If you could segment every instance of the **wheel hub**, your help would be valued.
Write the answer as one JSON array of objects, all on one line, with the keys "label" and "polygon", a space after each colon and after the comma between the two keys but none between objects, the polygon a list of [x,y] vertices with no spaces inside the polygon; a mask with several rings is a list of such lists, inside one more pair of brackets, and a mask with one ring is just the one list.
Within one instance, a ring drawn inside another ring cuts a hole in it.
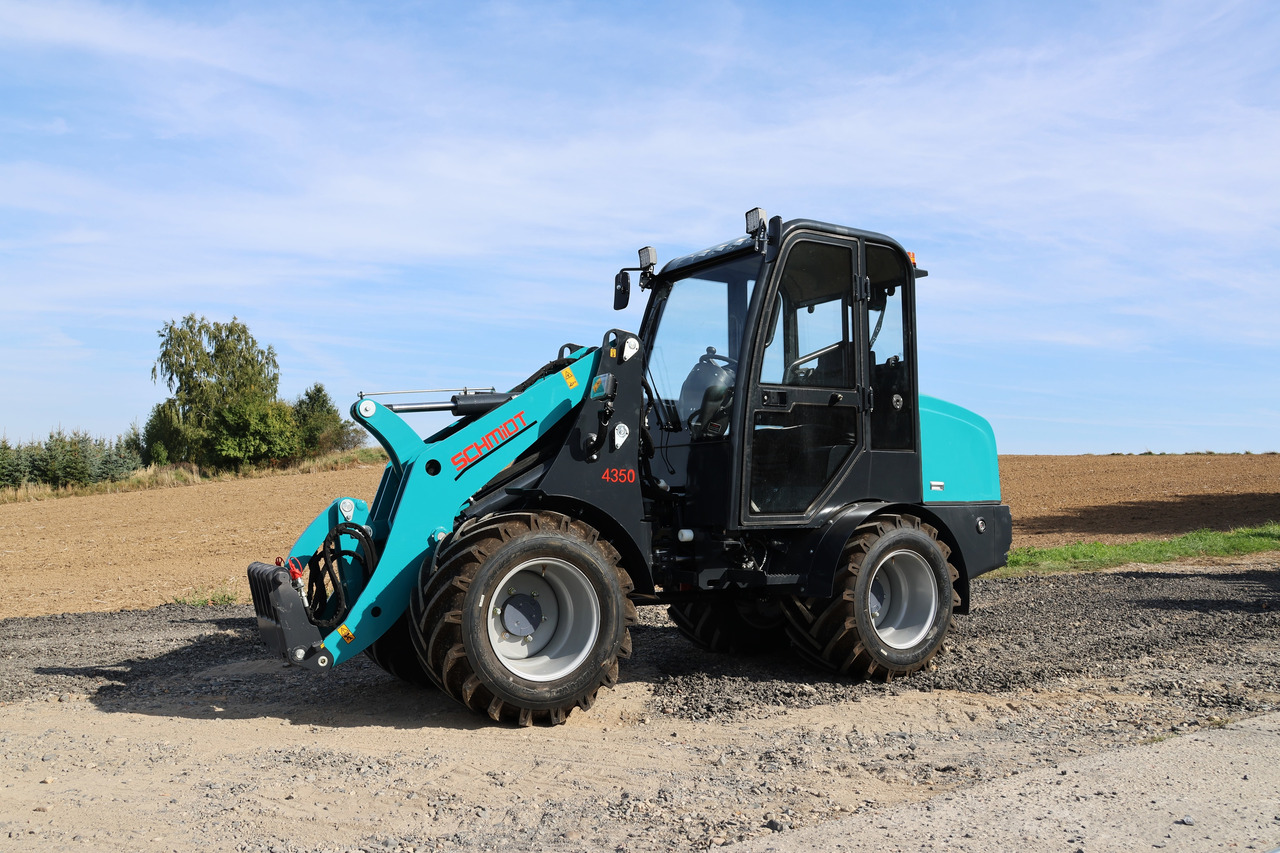
[{"label": "wheel hub", "polygon": [[515,675],[531,681],[551,681],[570,673],[590,654],[599,633],[602,619],[599,601],[590,580],[572,563],[554,558],[540,558],[523,562],[505,574],[495,589],[486,620],[489,643],[500,664]]},{"label": "wheel hub", "polygon": [[504,626],[509,633],[522,637],[527,637],[533,634],[542,623],[542,608],[535,596],[525,593],[519,593],[507,599],[502,607],[502,621]]}]

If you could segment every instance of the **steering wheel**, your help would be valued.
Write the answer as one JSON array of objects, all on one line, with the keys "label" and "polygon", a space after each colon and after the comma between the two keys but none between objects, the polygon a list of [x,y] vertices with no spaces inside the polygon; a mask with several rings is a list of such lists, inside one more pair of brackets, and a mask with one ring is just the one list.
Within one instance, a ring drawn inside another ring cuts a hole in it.
[{"label": "steering wheel", "polygon": [[736,359],[716,353],[714,347],[708,347],[707,352],[699,357],[699,363],[714,364],[715,361],[720,361],[724,363],[726,367],[732,369],[736,367],[737,361]]}]

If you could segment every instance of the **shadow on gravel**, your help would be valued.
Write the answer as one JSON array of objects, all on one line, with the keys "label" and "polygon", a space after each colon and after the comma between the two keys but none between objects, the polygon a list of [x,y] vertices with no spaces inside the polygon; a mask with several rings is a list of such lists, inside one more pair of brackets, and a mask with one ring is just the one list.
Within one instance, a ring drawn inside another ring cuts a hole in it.
[{"label": "shadow on gravel", "polygon": [[[187,608],[171,605],[152,610],[6,621],[7,628],[26,622],[19,633],[34,640],[28,652],[0,662],[0,701],[63,695],[83,696],[105,711],[205,720],[278,718],[293,725],[468,729],[487,728],[493,723],[469,712],[436,689],[399,681],[361,655],[325,675],[287,666],[270,655],[258,636],[256,621],[248,608]],[[621,682],[648,685],[654,695],[647,713],[701,719],[747,711],[750,716],[767,716],[789,709],[854,700],[859,693],[885,689],[885,685],[859,685],[803,664],[787,653],[741,658],[699,650],[654,612],[632,628],[634,655],[622,665]],[[599,701],[607,705],[610,693],[604,690]]]},{"label": "shadow on gravel", "polygon": [[[1080,541],[1091,541],[1101,536],[1144,536],[1173,537],[1200,528],[1220,530],[1260,525],[1280,520],[1280,493],[1251,493],[1247,494],[1220,494],[1186,495],[1164,500],[1132,501],[1099,507],[1083,507],[1054,515],[1044,515],[1021,519],[1015,515],[1016,532],[1026,535],[1077,535]],[[1280,550],[1280,537],[1276,546]]]},{"label": "shadow on gravel", "polygon": [[[1133,607],[1165,611],[1183,611],[1207,613],[1232,613],[1247,614],[1274,611],[1280,612],[1280,570],[1272,568],[1217,573],[1216,578],[1225,588],[1222,595],[1217,597],[1184,597],[1169,595],[1132,599]],[[1185,580],[1187,573],[1145,572],[1117,572],[1116,577],[1126,578],[1137,584],[1159,585]]]}]

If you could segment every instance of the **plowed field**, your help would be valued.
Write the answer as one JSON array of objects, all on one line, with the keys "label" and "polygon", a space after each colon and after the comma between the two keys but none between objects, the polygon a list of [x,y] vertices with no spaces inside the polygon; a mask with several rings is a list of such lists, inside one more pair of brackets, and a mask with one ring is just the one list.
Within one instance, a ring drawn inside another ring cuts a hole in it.
[{"label": "plowed field", "polygon": [[[0,506],[0,574],[6,590],[0,598],[0,617],[152,607],[201,590],[228,589],[249,600],[244,568],[254,559],[270,560],[283,552],[319,511],[340,495],[372,498],[382,471],[372,467],[338,472],[213,483],[156,491],[44,501]],[[1047,546],[1082,541],[1118,542],[1173,536],[1203,527],[1223,529],[1280,519],[1280,454],[1258,455],[1118,456],[1010,456],[1001,458],[1003,494],[1015,517],[1014,546]]]}]

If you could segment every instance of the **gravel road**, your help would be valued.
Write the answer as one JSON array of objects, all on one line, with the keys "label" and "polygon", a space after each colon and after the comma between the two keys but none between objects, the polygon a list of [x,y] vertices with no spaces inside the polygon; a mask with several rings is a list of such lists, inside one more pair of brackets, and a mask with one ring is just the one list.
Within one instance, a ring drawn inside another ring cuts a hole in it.
[{"label": "gravel road", "polygon": [[[147,610],[0,619],[0,850],[104,849],[241,851],[618,850],[703,849],[746,842],[760,849],[789,849],[784,837],[863,818],[870,826],[916,804],[929,810],[984,785],[1040,779],[1146,744],[1207,742],[1239,721],[1280,710],[1280,560],[1271,555],[1080,575],[975,582],[973,614],[958,618],[936,668],[895,684],[855,684],[829,678],[784,655],[744,660],[696,652],[655,609],[644,610],[619,687],[559,729],[506,729],[469,715],[441,695],[398,683],[361,658],[324,677],[279,667],[259,644],[250,607],[164,607]],[[1276,847],[1280,840],[1280,799],[1226,777],[1222,785],[1237,785],[1246,820],[1200,825],[1195,849]],[[1040,849],[1134,849],[1091,830],[1100,821]],[[1103,816],[1119,804],[1099,795],[1092,807]]]}]

